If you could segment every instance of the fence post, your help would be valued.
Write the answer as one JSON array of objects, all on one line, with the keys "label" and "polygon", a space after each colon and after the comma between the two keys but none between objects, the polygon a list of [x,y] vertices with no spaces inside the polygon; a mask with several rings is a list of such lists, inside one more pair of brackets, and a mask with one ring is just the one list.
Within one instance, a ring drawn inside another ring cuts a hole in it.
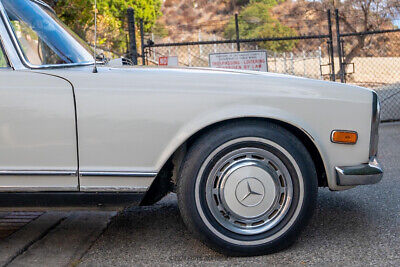
[{"label": "fence post", "polygon": [[[153,61],[156,62],[156,49],[154,46],[153,51]],[[155,37],[153,32],[152,34],[152,40],[154,44],[155,42]]]},{"label": "fence post", "polygon": [[340,71],[339,71],[341,83],[344,83],[345,79],[344,78],[345,71],[344,73],[343,54],[341,43],[340,27],[339,18],[339,13],[337,8],[335,11],[336,24],[337,38],[337,48],[339,57],[339,61]]},{"label": "fence post", "polygon": [[143,19],[140,19],[140,26],[141,42],[141,51],[142,61],[142,65],[145,65],[146,63],[145,47],[144,36],[144,26]]},{"label": "fence post", "polygon": [[294,56],[292,52],[290,52],[291,67],[290,70],[291,74],[295,75],[294,74]]},{"label": "fence post", "polygon": [[238,51],[242,50],[241,49],[240,46],[240,39],[239,26],[238,15],[236,12],[235,16],[235,20],[236,34],[237,52]]},{"label": "fence post", "polygon": [[[214,43],[214,53],[215,53],[219,52],[217,50],[217,45],[218,44]],[[214,33],[213,38],[214,42],[216,42],[217,38],[215,34]]]},{"label": "fence post", "polygon": [[[322,64],[322,50],[321,45],[318,50],[319,65],[321,66]],[[323,79],[322,70],[320,73],[320,78],[321,80]]]},{"label": "fence post", "polygon": [[188,64],[190,68],[192,66],[191,51],[189,44],[188,47]]},{"label": "fence post", "polygon": [[284,61],[284,73],[287,73],[287,63],[286,52],[283,53]]},{"label": "fence post", "polygon": [[[168,50],[168,56],[171,56],[171,48],[169,45]],[[171,43],[171,39],[170,36],[168,39],[168,43]]]},{"label": "fence post", "polygon": [[138,64],[137,59],[138,53],[137,55],[136,35],[135,19],[134,14],[134,9],[131,7],[130,6],[127,10],[128,27],[129,35],[129,54],[133,65],[137,65]]},{"label": "fence post", "polygon": [[[201,42],[202,40],[201,29],[199,29],[198,37],[198,41]],[[202,49],[202,45],[199,45],[199,57],[201,58],[203,53],[201,52],[203,52]]]},{"label": "fence post", "polygon": [[306,77],[306,53],[303,49],[303,76]]},{"label": "fence post", "polygon": [[335,65],[334,58],[333,39],[332,22],[331,15],[331,11],[332,10],[328,9],[327,14],[328,23],[329,33],[328,50],[331,63],[331,75],[330,80],[332,81],[336,81]]}]

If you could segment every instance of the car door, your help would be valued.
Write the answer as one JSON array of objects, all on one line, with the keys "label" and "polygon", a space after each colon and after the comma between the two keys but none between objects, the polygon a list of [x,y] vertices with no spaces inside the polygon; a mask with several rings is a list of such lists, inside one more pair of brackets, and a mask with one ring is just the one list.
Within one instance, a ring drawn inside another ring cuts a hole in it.
[{"label": "car door", "polygon": [[17,71],[7,68],[0,68],[0,192],[59,191],[78,191],[78,162],[74,99],[72,85],[63,79],[30,71]]}]

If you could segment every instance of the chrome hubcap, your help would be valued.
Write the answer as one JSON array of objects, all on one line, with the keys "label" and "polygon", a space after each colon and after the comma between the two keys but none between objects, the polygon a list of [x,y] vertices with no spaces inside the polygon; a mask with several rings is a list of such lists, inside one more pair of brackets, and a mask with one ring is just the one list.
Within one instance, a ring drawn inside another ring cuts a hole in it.
[{"label": "chrome hubcap", "polygon": [[206,187],[206,199],[209,209],[216,220],[225,228],[231,231],[239,234],[252,235],[265,232],[277,225],[285,216],[290,206],[293,195],[293,191],[292,180],[288,170],[282,161],[276,156],[270,152],[263,149],[250,147],[236,150],[229,153],[223,157],[215,164],[207,178]]}]

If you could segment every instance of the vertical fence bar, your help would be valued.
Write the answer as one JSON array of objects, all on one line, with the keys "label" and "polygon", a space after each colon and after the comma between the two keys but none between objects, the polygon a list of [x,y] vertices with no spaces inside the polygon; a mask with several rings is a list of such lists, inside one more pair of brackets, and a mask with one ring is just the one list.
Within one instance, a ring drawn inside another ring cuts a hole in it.
[{"label": "vertical fence bar", "polygon": [[303,76],[306,77],[306,53],[303,49]]},{"label": "vertical fence bar", "polygon": [[292,52],[290,52],[290,57],[291,65],[290,70],[291,74],[295,75],[294,74],[294,56]]},{"label": "vertical fence bar", "polygon": [[331,71],[330,80],[332,81],[336,81],[335,65],[334,60],[333,38],[332,23],[331,14],[331,10],[330,9],[327,11],[327,15],[329,32],[328,50],[330,59],[331,67]]},{"label": "vertical fence bar", "polygon": [[287,73],[287,63],[286,52],[283,53],[284,65],[284,73]]},{"label": "vertical fence bar", "polygon": [[240,39],[239,26],[238,15],[236,12],[235,16],[235,20],[236,34],[237,52],[238,51],[242,50],[241,49],[240,44]]},{"label": "vertical fence bar", "polygon": [[[153,51],[153,61],[156,62],[156,49],[154,46]],[[152,40],[154,44],[155,42],[155,37],[153,32],[152,34]]]},{"label": "vertical fence bar", "polygon": [[191,51],[190,46],[188,46],[188,64],[190,68],[192,66]]},{"label": "vertical fence bar", "polygon": [[[171,48],[169,45],[168,50],[168,56],[171,56]],[[168,40],[169,44],[171,42],[171,38],[169,36]]]},{"label": "vertical fence bar", "polygon": [[345,82],[344,75],[345,74],[344,69],[343,58],[343,54],[341,42],[340,28],[339,17],[339,13],[337,8],[335,11],[336,26],[337,36],[337,47],[339,58],[339,62],[340,70],[339,72],[341,83],[343,83]]},{"label": "vertical fence bar", "polygon": [[144,38],[144,26],[143,19],[140,19],[140,27],[141,43],[141,53],[142,61],[142,65],[145,65],[146,63],[145,47]]},{"label": "vertical fence bar", "polygon": [[[202,40],[202,33],[200,28],[199,30],[198,37],[198,41],[201,42]],[[199,57],[202,58],[203,51],[202,50],[202,45],[199,45]]]},{"label": "vertical fence bar", "polygon": [[345,57],[344,54],[344,41],[342,38],[340,41],[341,48],[342,58],[343,73],[342,71],[343,75],[343,79],[344,83],[347,83],[346,66],[346,65],[344,61],[345,60],[344,57]]},{"label": "vertical fence bar", "polygon": [[274,67],[276,73],[277,71],[277,54],[278,53],[274,52]]},{"label": "vertical fence bar", "polygon": [[[319,47],[318,52],[319,65],[322,66],[322,49],[323,48]],[[323,78],[322,71],[320,71],[320,79],[322,80]]]},{"label": "vertical fence bar", "polygon": [[[215,53],[219,52],[217,50],[217,44],[215,43],[214,46],[214,53]],[[214,43],[215,41],[216,42],[217,38],[215,34],[213,36]]]},{"label": "vertical fence bar", "polygon": [[135,17],[134,13],[134,9],[130,7],[130,8],[127,9],[128,29],[129,33],[129,54],[133,65],[137,65],[138,64],[137,59],[138,54],[137,53],[136,36]]}]

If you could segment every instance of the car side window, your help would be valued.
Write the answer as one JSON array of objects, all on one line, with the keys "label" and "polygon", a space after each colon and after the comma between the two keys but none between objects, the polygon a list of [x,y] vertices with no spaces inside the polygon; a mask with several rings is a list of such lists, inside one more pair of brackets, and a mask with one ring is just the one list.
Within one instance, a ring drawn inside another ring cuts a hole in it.
[{"label": "car side window", "polygon": [[36,65],[57,64],[65,64],[66,62],[59,57],[47,44],[39,35],[37,31],[36,31],[26,23],[18,19],[11,21],[12,27],[16,34],[18,41],[27,60],[31,63]]},{"label": "car side window", "polygon": [[8,68],[9,66],[8,62],[5,56],[5,55],[1,42],[0,43],[0,68]]}]

